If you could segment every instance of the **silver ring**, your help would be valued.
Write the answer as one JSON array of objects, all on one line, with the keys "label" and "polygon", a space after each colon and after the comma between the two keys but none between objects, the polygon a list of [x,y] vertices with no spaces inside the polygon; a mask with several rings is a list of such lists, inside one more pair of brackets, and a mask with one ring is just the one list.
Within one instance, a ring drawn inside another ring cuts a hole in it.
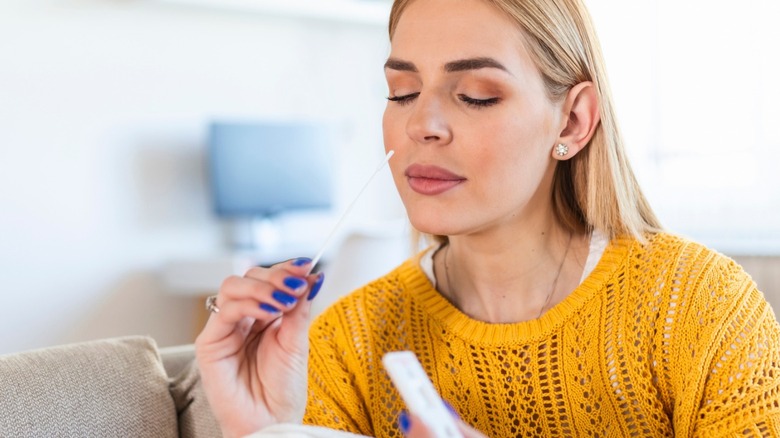
[{"label": "silver ring", "polygon": [[207,311],[214,314],[219,313],[220,309],[217,305],[216,303],[217,295],[212,295],[207,298],[205,302],[205,306]]}]

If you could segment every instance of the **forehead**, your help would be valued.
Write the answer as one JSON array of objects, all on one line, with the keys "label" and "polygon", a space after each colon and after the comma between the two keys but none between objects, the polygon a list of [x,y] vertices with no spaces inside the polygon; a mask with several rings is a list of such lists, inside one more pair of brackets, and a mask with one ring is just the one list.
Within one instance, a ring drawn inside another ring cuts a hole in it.
[{"label": "forehead", "polygon": [[440,65],[455,59],[463,59],[477,57],[490,57],[499,61],[510,70],[522,70],[530,68],[536,70],[525,47],[521,28],[513,19],[484,0],[416,0],[411,3],[400,16],[391,44],[391,57],[404,59],[418,64]]}]

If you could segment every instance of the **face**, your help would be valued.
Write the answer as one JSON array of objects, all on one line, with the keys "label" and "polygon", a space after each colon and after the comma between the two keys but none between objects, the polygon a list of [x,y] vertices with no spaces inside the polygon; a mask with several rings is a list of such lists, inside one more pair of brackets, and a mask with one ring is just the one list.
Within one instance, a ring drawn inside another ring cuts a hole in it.
[{"label": "face", "polygon": [[390,163],[395,182],[412,224],[422,232],[444,235],[479,233],[501,226],[521,223],[553,209],[550,201],[554,161],[551,152],[562,129],[560,104],[551,102],[545,92],[543,81],[524,46],[522,33],[512,20],[482,0],[415,0],[402,14],[392,40],[391,53],[385,67],[389,96],[383,122],[385,148],[396,152]]}]

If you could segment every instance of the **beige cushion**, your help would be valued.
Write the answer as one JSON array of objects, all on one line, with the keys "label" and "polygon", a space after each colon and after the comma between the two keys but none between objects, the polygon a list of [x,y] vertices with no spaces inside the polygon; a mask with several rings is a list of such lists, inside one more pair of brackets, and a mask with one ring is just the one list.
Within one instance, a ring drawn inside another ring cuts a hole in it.
[{"label": "beige cushion", "polygon": [[197,364],[194,360],[190,360],[183,370],[171,380],[170,392],[174,400],[178,415],[179,429],[180,436],[184,438],[197,438],[202,437],[217,438],[222,435],[218,424],[212,413],[200,380]]},{"label": "beige cushion", "polygon": [[153,340],[145,337],[128,337],[61,346],[4,356],[0,356],[0,436],[27,437],[57,436],[62,437],[173,437],[178,436],[174,404],[168,389],[168,382]]}]

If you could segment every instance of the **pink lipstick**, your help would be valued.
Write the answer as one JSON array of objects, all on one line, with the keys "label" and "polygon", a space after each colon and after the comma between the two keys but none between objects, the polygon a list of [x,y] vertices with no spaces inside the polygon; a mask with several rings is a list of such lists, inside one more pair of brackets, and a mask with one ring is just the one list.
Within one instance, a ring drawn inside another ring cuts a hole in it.
[{"label": "pink lipstick", "polygon": [[437,166],[413,164],[406,169],[405,174],[411,188],[416,192],[424,195],[433,196],[443,193],[457,186],[467,179],[443,168]]}]

